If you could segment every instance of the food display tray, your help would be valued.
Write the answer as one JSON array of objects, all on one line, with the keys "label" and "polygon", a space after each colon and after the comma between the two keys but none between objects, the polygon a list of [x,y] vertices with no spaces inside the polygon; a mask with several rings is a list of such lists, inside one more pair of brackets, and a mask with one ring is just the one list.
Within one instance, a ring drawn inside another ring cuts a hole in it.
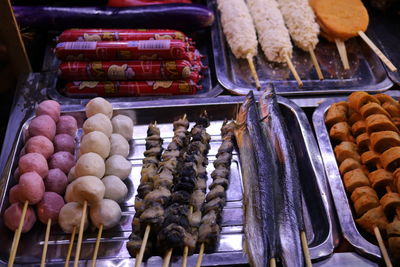
[{"label": "food display tray", "polygon": [[325,114],[332,104],[338,102],[348,100],[345,98],[338,98],[334,99],[331,99],[324,102],[316,109],[313,115],[313,123],[321,153],[325,170],[336,209],[343,236],[357,251],[363,255],[371,258],[380,259],[381,255],[379,248],[361,235],[356,225],[346,192],[342,180],[330,140],[328,130],[325,124]]},{"label": "food display tray", "polygon": [[[213,70],[214,66],[213,54],[211,40],[211,34],[210,30],[201,30],[191,33],[187,33],[195,42],[197,48],[201,54],[206,56],[202,61],[205,66],[209,68],[202,70],[201,74],[203,77],[200,84],[203,88],[192,95],[161,96],[124,97],[124,101],[142,101],[158,99],[173,99],[188,98],[211,97],[215,97],[222,93],[224,89],[218,84]],[[57,72],[60,62],[54,54],[53,50],[56,44],[53,40],[48,40],[48,47],[46,48],[44,60],[42,66],[42,70],[48,78],[49,80],[47,91],[48,97],[63,103],[69,100],[73,101],[78,98],[77,102],[81,99],[88,99],[94,97],[93,95],[81,96],[67,96],[61,92],[66,82],[59,80]]]},{"label": "food display tray", "polygon": [[399,52],[400,34],[400,23],[398,14],[383,14],[377,11],[371,11],[370,13],[373,20],[376,22],[371,25],[372,31],[373,29],[371,37],[376,44],[382,51],[391,61],[395,65],[398,70],[395,72],[390,71],[385,65],[388,75],[392,81],[399,85],[400,85],[400,56]]},{"label": "food display tray", "polygon": [[[132,164],[131,175],[125,181],[129,189],[128,200],[122,204],[123,215],[119,226],[103,232],[97,263],[101,266],[133,266],[135,259],[131,258],[126,248],[126,243],[131,232],[131,223],[134,212],[134,199],[140,178],[147,127],[150,122],[156,121],[161,131],[161,135],[164,139],[164,149],[172,139],[172,122],[185,113],[190,121],[194,121],[203,110],[207,110],[211,123],[208,131],[212,137],[209,155],[208,176],[212,171],[216,153],[221,142],[220,129],[225,118],[230,119],[234,117],[239,104],[243,102],[244,97],[231,97],[218,102],[213,99],[203,100],[191,105],[183,105],[184,100],[164,104],[163,106],[154,106],[150,105],[133,108],[132,103],[113,103],[116,113],[128,115],[134,120],[134,139],[130,142],[131,150],[128,158]],[[316,260],[329,256],[333,251],[338,234],[332,223],[332,210],[321,158],[311,128],[303,111],[291,101],[283,98],[278,98],[285,119],[291,126],[291,138],[293,138],[300,168],[303,188],[304,214],[306,227],[306,231],[312,259]],[[230,185],[227,191],[227,201],[223,211],[222,228],[220,239],[216,251],[204,255],[203,266],[247,264],[247,259],[243,252],[243,216],[242,203],[243,195],[239,154],[235,148],[231,168]],[[31,231],[22,235],[15,263],[19,265],[34,265],[39,263],[42,251],[45,229],[44,225],[37,223]],[[8,191],[14,183],[13,172],[17,165],[19,153],[23,146],[24,131],[28,126],[29,119],[23,126],[17,137],[13,151],[10,155],[0,181],[0,207],[1,216],[8,205]],[[46,263],[56,266],[63,266],[69,242],[70,235],[64,234],[58,226],[53,226],[51,232]],[[84,234],[80,265],[84,266],[90,262],[93,252],[97,230],[89,228]],[[13,233],[5,227],[0,218],[0,263],[7,263],[13,237]],[[84,117],[84,104],[78,105],[62,105],[62,113]],[[161,266],[163,259],[159,256],[153,256],[147,262],[147,266]],[[188,258],[188,266],[194,266],[198,256],[194,254]],[[181,266],[181,256],[172,258],[172,266]],[[77,141],[82,130],[81,128],[78,132]],[[210,176],[207,183],[211,183]]]},{"label": "food display tray", "polygon": [[[393,84],[387,76],[384,66],[379,59],[367,45],[359,38],[353,38],[345,42],[348,54],[350,67],[349,71],[344,70],[335,44],[321,38],[315,52],[325,79],[322,81],[319,81],[309,54],[296,47],[294,49],[292,61],[296,68],[298,73],[304,84],[302,88],[298,87],[296,81],[287,66],[270,63],[268,62],[259,45],[258,56],[254,58],[255,64],[262,88],[271,83],[274,84],[277,94],[284,95],[338,94],[342,94],[360,90],[375,92],[381,92],[390,88]],[[208,7],[214,10],[216,19],[212,27],[212,38],[217,78],[224,88],[237,95],[246,95],[249,91],[256,88],[255,87],[246,59],[237,60],[232,53],[227,43],[224,35],[222,29],[219,12],[216,6],[216,0],[208,0]],[[260,94],[263,92],[256,92]]]}]

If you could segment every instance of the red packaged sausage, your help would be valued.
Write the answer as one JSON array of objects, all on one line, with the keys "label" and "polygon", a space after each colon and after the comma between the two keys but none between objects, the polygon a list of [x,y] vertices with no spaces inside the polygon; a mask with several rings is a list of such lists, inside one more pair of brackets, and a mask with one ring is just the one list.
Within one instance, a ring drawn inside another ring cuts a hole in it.
[{"label": "red packaged sausage", "polygon": [[174,30],[162,29],[70,29],[65,31],[57,38],[57,42],[89,41],[122,41],[155,40],[172,40],[191,41],[183,32]]},{"label": "red packaged sausage", "polygon": [[109,80],[114,81],[143,80],[187,80],[191,78],[195,79],[197,73],[196,72],[197,66],[194,68],[190,62],[186,60],[178,60],[174,61],[123,61],[81,62],[65,62],[60,64],[59,69],[59,76],[61,79],[73,81],[104,81]]},{"label": "red packaged sausage", "polygon": [[194,52],[189,52],[192,48],[185,42],[178,40],[143,40],[139,41],[117,42],[68,42],[58,43],[55,51],[58,58],[65,61],[85,61],[108,60],[172,60],[185,59],[190,61],[194,59]]},{"label": "red packaged sausage", "polygon": [[65,88],[65,94],[70,97],[93,97],[97,96],[104,97],[121,97],[144,96],[157,96],[180,95],[191,95],[195,94],[197,90],[201,90],[202,86],[196,84],[192,81],[146,81],[124,82],[116,82],[109,81],[105,82],[93,81],[84,81],[80,82],[72,82],[67,84]]}]

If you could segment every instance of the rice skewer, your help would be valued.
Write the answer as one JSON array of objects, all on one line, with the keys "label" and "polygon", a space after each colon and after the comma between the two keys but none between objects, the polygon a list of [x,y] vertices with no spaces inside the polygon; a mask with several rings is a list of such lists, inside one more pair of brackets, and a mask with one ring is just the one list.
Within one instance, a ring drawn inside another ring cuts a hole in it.
[{"label": "rice skewer", "polygon": [[259,91],[261,87],[257,73],[254,65],[253,58],[258,53],[257,48],[258,45],[256,31],[248,8],[244,0],[217,0],[218,8],[221,14],[221,23],[225,36],[234,56],[238,59],[247,59],[251,73],[255,82],[256,87]]},{"label": "rice skewer", "polygon": [[307,0],[277,0],[280,10],[282,14],[290,35],[292,39],[296,46],[300,48],[304,51],[309,52],[315,68],[319,79],[322,80],[324,79],[322,72],[316,57],[314,51],[318,42],[319,26],[316,22],[314,13]]},{"label": "rice skewer", "polygon": [[257,31],[260,44],[265,55],[269,61],[280,63],[287,63],[291,71],[297,82],[299,87],[304,86],[291,60],[292,54],[292,46],[288,30],[285,25],[283,17],[278,7],[278,3],[274,0],[248,0],[247,3]]}]

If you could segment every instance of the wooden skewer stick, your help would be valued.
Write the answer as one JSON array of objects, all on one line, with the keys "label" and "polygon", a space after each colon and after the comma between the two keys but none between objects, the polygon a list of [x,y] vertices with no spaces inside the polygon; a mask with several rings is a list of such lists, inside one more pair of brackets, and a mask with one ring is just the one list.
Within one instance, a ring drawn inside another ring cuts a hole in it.
[{"label": "wooden skewer stick", "polygon": [[202,242],[200,248],[197,262],[196,267],[200,267],[201,266],[204,253],[205,248],[205,244],[203,243]]},{"label": "wooden skewer stick", "polygon": [[146,227],[143,239],[140,250],[136,257],[135,267],[139,267],[141,265],[143,258],[143,257],[147,243],[149,235],[151,228],[152,227],[148,224]]},{"label": "wooden skewer stick", "polygon": [[10,253],[8,265],[9,267],[13,266],[15,259],[22,230],[24,223],[27,210],[29,202],[26,200],[23,207],[21,216],[18,228],[17,229],[14,234],[14,237]]},{"label": "wooden skewer stick", "polygon": [[81,219],[79,231],[77,245],[74,262],[74,267],[78,267],[79,259],[80,255],[84,229],[86,213],[87,209],[87,200],[85,200],[83,204],[82,218]]},{"label": "wooden skewer stick", "polygon": [[381,251],[383,257],[386,265],[388,267],[393,267],[392,263],[391,262],[386,248],[379,229],[376,225],[374,228],[374,232],[379,245],[379,247]]},{"label": "wooden skewer stick", "polygon": [[289,56],[287,55],[285,55],[285,58],[289,68],[296,80],[298,84],[298,85],[300,88],[303,87],[303,83],[300,78]]},{"label": "wooden skewer stick", "polygon": [[314,66],[316,70],[319,80],[324,80],[324,76],[323,75],[319,64],[316,56],[314,51],[311,46],[309,49],[309,52]]},{"label": "wooden skewer stick", "polygon": [[70,240],[67,254],[65,262],[64,267],[69,267],[69,262],[72,251],[73,246],[76,233],[76,230],[77,228],[78,227],[74,226],[72,231]]},{"label": "wooden skewer stick", "polygon": [[98,234],[96,240],[94,252],[93,254],[91,267],[95,267],[96,265],[97,256],[100,244],[100,240],[102,235],[103,228],[103,224],[101,224],[99,225]]},{"label": "wooden skewer stick", "polygon": [[373,51],[389,69],[389,70],[393,72],[397,71],[397,69],[393,64],[370,39],[364,32],[360,31],[359,30],[358,34],[367,44]]},{"label": "wooden skewer stick", "polygon": [[272,267],[276,267],[276,259],[275,258],[271,258],[269,262],[269,266]]},{"label": "wooden skewer stick", "polygon": [[302,246],[304,258],[305,258],[306,265],[307,267],[311,267],[312,266],[311,259],[310,257],[308,244],[306,235],[305,231],[301,231],[300,233]]},{"label": "wooden skewer stick", "polygon": [[259,89],[260,91],[261,87],[258,75],[257,74],[253,59],[253,58],[249,53],[246,57],[246,58],[248,62],[251,73],[252,76],[255,82],[255,84],[258,91]]},{"label": "wooden skewer stick", "polygon": [[335,42],[341,59],[343,66],[343,67],[345,70],[349,70],[350,68],[347,54],[346,47],[344,41],[343,41],[339,39],[335,39]]},{"label": "wooden skewer stick", "polygon": [[168,267],[170,262],[173,250],[173,248],[170,248],[167,252],[164,258],[163,263],[163,267]]},{"label": "wooden skewer stick", "polygon": [[[186,245],[184,248],[183,256],[182,261],[182,267],[186,267],[187,265],[187,260],[189,249],[190,248]],[[189,211],[189,217],[193,212],[193,206],[190,206]]]},{"label": "wooden skewer stick", "polygon": [[47,252],[48,244],[50,233],[51,225],[52,221],[50,217],[47,222],[47,225],[46,230],[44,243],[43,250],[42,254],[40,267],[44,267],[45,265],[46,258]]}]

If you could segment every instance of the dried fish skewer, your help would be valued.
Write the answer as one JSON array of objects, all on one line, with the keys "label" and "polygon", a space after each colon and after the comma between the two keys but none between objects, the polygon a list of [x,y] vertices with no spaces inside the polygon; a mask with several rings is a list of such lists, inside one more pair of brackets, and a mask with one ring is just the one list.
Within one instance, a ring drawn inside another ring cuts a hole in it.
[{"label": "dried fish skewer", "polygon": [[321,70],[314,52],[315,48],[318,43],[319,27],[315,20],[315,16],[313,11],[307,0],[277,0],[279,7],[284,19],[290,35],[295,45],[300,48],[304,51],[310,53],[311,57],[317,73],[320,80],[324,80]]},{"label": "dried fish skewer", "polygon": [[[200,249],[198,259],[196,266],[197,267],[201,266],[203,255],[205,248],[205,244],[210,245],[215,244],[221,230],[220,222],[222,214],[223,205],[224,207],[226,190],[229,183],[229,178],[233,147],[234,130],[235,126],[234,122],[228,123],[226,119],[222,126],[221,131],[222,143],[218,150],[214,164],[214,170],[211,175],[213,181],[209,188],[210,190],[206,199],[207,203],[212,203],[213,206],[219,207],[215,209],[208,209],[208,211],[203,214],[200,227],[199,228],[199,234],[198,243],[200,243]],[[218,202],[212,201],[216,199]]]},{"label": "dried fish skewer", "polygon": [[244,219],[245,251],[248,257],[250,264],[254,266],[267,266],[269,255],[265,253],[268,250],[263,238],[262,222],[260,220],[261,216],[259,207],[261,201],[258,189],[259,185],[257,180],[253,178],[258,176],[258,171],[254,153],[255,149],[246,126],[246,120],[250,102],[248,97],[241,107],[236,118],[235,137],[240,153],[240,160],[242,168],[243,189],[244,189],[243,195],[244,197],[243,205],[244,211]]},{"label": "dried fish skewer", "polygon": [[248,0],[247,3],[257,31],[260,44],[265,55],[269,61],[280,63],[287,63],[289,66],[297,82],[299,87],[304,86],[298,74],[291,61],[293,49],[288,30],[285,25],[283,17],[278,7],[276,0]]},{"label": "dried fish skewer", "polygon": [[[263,120],[262,127],[267,138],[267,140],[271,140],[271,145],[276,155],[279,155],[277,164],[281,166],[281,171],[278,176],[280,178],[279,187],[282,191],[283,200],[281,200],[283,205],[280,212],[278,221],[280,221],[279,229],[281,242],[282,259],[287,266],[303,266],[304,260],[302,250],[301,234],[305,229],[302,212],[302,207],[301,188],[298,168],[296,159],[296,155],[288,131],[287,127],[283,120],[273,87],[268,87],[260,99],[260,109]],[[310,265],[310,260],[306,259],[307,265]],[[282,242],[286,238],[291,242]],[[306,252],[304,256],[309,255]],[[303,249],[308,250],[308,248]]]},{"label": "dried fish skewer", "polygon": [[254,66],[253,57],[257,55],[257,36],[251,16],[247,6],[244,0],[217,0],[218,8],[221,13],[221,24],[228,43],[233,53],[236,58],[247,59],[257,89],[261,88],[258,76]]}]

